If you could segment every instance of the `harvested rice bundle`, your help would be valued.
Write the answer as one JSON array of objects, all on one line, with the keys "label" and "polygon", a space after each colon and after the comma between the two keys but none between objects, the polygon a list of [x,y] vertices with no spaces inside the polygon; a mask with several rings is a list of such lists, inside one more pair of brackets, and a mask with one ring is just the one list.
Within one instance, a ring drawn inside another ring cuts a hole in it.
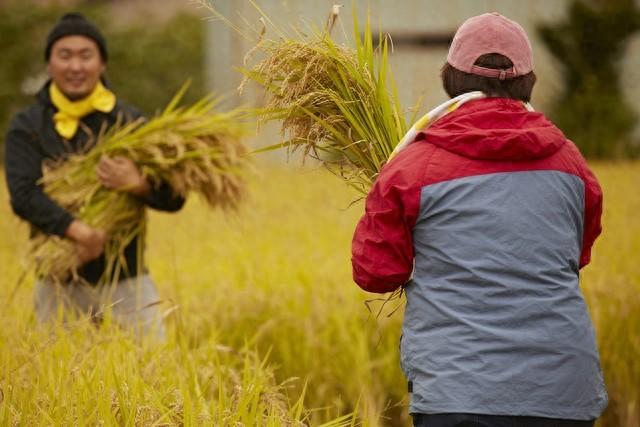
[{"label": "harvested rice bundle", "polygon": [[[104,270],[111,273],[111,277],[103,278],[107,282],[117,281],[124,259],[123,250],[134,238],[145,231],[145,210],[142,201],[129,193],[110,190],[101,185],[96,176],[95,169],[102,155],[128,157],[135,162],[152,185],[158,185],[163,181],[169,184],[178,195],[185,196],[191,192],[199,193],[212,208],[235,209],[245,193],[245,181],[249,160],[246,148],[239,142],[244,130],[241,110],[236,110],[224,113],[214,112],[216,101],[208,97],[187,108],[176,107],[186,86],[176,96],[162,113],[148,122],[137,121],[121,126],[115,126],[108,132],[99,136],[95,148],[86,153],[73,155],[61,162],[48,165],[43,172],[42,185],[49,196],[79,219],[96,228],[106,231],[109,237],[105,250],[108,267]],[[33,239],[30,254],[38,275],[57,281],[64,281],[77,276],[78,261],[73,242],[54,236],[38,235]]]},{"label": "harvested rice bundle", "polygon": [[[361,37],[357,19],[354,19],[354,31],[355,49],[338,44],[330,37],[330,25],[323,31],[318,31],[298,41],[282,35],[275,40],[261,38],[254,50],[264,54],[264,59],[252,68],[243,71],[247,80],[255,81],[268,93],[268,100],[265,108],[258,112],[263,121],[282,120],[283,145],[267,147],[266,151],[283,146],[293,150],[301,148],[306,156],[317,158],[329,169],[363,194],[367,193],[380,170],[406,132],[407,128],[388,63],[388,45],[386,37],[379,37],[380,41],[375,49],[369,21]],[[338,9],[335,5],[329,22],[333,23],[337,17]]]}]

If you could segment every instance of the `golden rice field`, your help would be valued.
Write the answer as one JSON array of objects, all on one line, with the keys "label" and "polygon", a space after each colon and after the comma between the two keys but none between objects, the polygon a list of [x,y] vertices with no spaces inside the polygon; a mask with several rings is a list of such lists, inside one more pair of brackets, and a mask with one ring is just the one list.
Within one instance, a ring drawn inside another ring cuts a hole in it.
[{"label": "golden rice field", "polygon": [[[98,331],[85,318],[50,331],[36,324],[32,309],[32,276],[16,287],[21,272],[20,255],[27,238],[27,228],[10,213],[4,180],[0,178],[0,273],[0,425],[40,426],[61,425],[159,425],[274,426],[317,425],[411,426],[406,410],[406,385],[399,368],[398,341],[402,310],[390,316],[371,316],[364,302],[377,296],[361,292],[350,278],[350,238],[363,204],[348,207],[356,194],[323,170],[260,167],[251,184],[251,198],[236,217],[212,212],[194,198],[179,215],[151,214],[147,256],[151,272],[160,289],[171,335],[166,344],[136,343],[130,336],[107,323]],[[592,264],[583,271],[583,286],[595,323],[611,402],[600,427],[640,427],[640,163],[597,164],[595,170],[605,189],[604,234],[596,245]],[[383,312],[392,313],[396,303],[390,303]]]}]

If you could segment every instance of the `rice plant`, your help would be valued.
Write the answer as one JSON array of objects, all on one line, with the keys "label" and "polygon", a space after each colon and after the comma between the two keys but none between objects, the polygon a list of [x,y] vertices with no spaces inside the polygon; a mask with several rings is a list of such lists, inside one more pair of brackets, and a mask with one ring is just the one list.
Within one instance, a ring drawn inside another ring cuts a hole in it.
[{"label": "rice plant", "polygon": [[[345,209],[357,193],[323,170],[265,167],[256,158],[256,172],[247,180],[251,196],[241,217],[211,211],[200,198],[191,198],[179,216],[149,212],[147,263],[164,301],[178,307],[167,320],[168,342],[158,348],[142,348],[116,328],[105,325],[97,330],[88,322],[77,328],[43,328],[34,322],[31,279],[16,289],[15,284],[22,271],[18,257],[27,241],[28,229],[12,215],[4,180],[0,180],[0,235],[12,237],[0,239],[0,264],[2,268],[0,327],[0,425],[226,425],[206,421],[233,417],[234,411],[245,411],[241,419],[247,426],[266,425],[260,421],[251,423],[248,407],[275,401],[287,407],[287,415],[274,407],[270,413],[281,420],[295,420],[314,427],[357,410],[357,425],[373,427],[411,427],[407,409],[407,385],[398,364],[401,315],[367,322],[368,312],[362,303],[370,298],[352,283],[348,258],[353,229],[361,213],[356,209]],[[640,339],[640,264],[636,263],[640,248],[640,196],[640,162],[594,164],[605,194],[603,234],[594,247],[592,263],[581,272],[586,300],[594,322],[610,404],[597,427],[637,427],[640,416]],[[298,419],[293,408],[303,396],[304,410]],[[230,412],[221,414],[225,404]]]},{"label": "rice plant", "polygon": [[[380,170],[406,132],[407,127],[389,64],[389,40],[380,34],[378,44],[374,45],[370,23],[367,19],[362,36],[357,16],[354,12],[353,31],[354,47],[339,44],[331,37],[331,31],[338,16],[339,7],[334,6],[324,29],[312,30],[308,36],[297,31],[292,38],[277,28],[253,0],[253,5],[263,17],[263,21],[271,24],[278,37],[273,39],[266,37],[267,30],[257,35],[256,46],[246,57],[259,53],[265,58],[253,66],[242,70],[246,77],[240,89],[249,81],[257,83],[268,95],[267,104],[256,112],[262,121],[281,121],[282,143],[265,148],[269,150],[285,147],[291,150],[302,150],[304,155],[317,159],[333,173],[337,175],[362,194],[367,193]],[[202,2],[218,18],[232,26],[231,22],[206,2]],[[251,39],[251,34],[246,34],[234,26],[245,37]]]}]

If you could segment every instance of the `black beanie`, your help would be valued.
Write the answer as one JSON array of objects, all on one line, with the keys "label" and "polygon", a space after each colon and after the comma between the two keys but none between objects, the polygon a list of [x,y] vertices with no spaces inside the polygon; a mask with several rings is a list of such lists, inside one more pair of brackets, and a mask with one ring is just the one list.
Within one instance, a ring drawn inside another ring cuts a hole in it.
[{"label": "black beanie", "polygon": [[68,13],[63,16],[50,32],[47,37],[47,41],[45,51],[45,60],[48,61],[50,57],[53,44],[59,39],[71,35],[79,35],[87,37],[93,40],[97,45],[103,60],[106,64],[108,55],[107,54],[106,41],[96,26],[89,21],[81,13]]}]

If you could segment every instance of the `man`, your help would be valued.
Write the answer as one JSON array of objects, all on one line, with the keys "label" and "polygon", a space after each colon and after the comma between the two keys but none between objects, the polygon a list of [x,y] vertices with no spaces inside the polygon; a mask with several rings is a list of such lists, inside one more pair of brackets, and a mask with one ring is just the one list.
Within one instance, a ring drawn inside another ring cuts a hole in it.
[{"label": "man", "polygon": [[[33,231],[64,237],[72,241],[83,264],[79,272],[80,283],[55,284],[45,278],[38,278],[35,287],[35,307],[38,320],[45,322],[54,320],[62,309],[97,315],[110,304],[114,321],[135,329],[137,333],[151,333],[162,339],[164,330],[158,311],[156,287],[144,270],[139,270],[138,247],[143,242],[133,241],[125,248],[126,268],[122,269],[121,281],[112,287],[99,283],[107,267],[103,253],[108,236],[101,230],[93,228],[62,208],[46,195],[39,184],[43,162],[53,159],[62,159],[70,154],[93,148],[98,134],[119,120],[130,121],[142,117],[136,110],[120,101],[103,83],[108,55],[105,40],[97,28],[80,14],[71,13],[62,17],[48,35],[45,50],[49,80],[37,94],[35,103],[16,115],[9,128],[6,139],[5,167],[12,208],[16,214],[31,224]],[[167,211],[179,211],[185,200],[173,195],[168,185],[152,188],[132,161],[123,157],[110,158],[103,157],[96,171],[97,177],[105,187],[118,191],[127,191],[142,199],[149,207]]]},{"label": "man", "polygon": [[430,124],[385,165],[368,196],[365,213],[356,228],[352,247],[353,279],[365,290],[383,293],[404,287],[407,300],[401,344],[401,359],[411,395],[410,411],[416,426],[442,427],[467,426],[497,427],[510,426],[591,426],[608,403],[592,326],[579,286],[579,269],[589,263],[592,244],[601,231],[602,196],[599,184],[576,147],[546,117],[527,106],[535,80],[530,42],[521,26],[495,12],[470,18],[456,32],[442,74],[444,89],[454,99],[435,111]]}]

